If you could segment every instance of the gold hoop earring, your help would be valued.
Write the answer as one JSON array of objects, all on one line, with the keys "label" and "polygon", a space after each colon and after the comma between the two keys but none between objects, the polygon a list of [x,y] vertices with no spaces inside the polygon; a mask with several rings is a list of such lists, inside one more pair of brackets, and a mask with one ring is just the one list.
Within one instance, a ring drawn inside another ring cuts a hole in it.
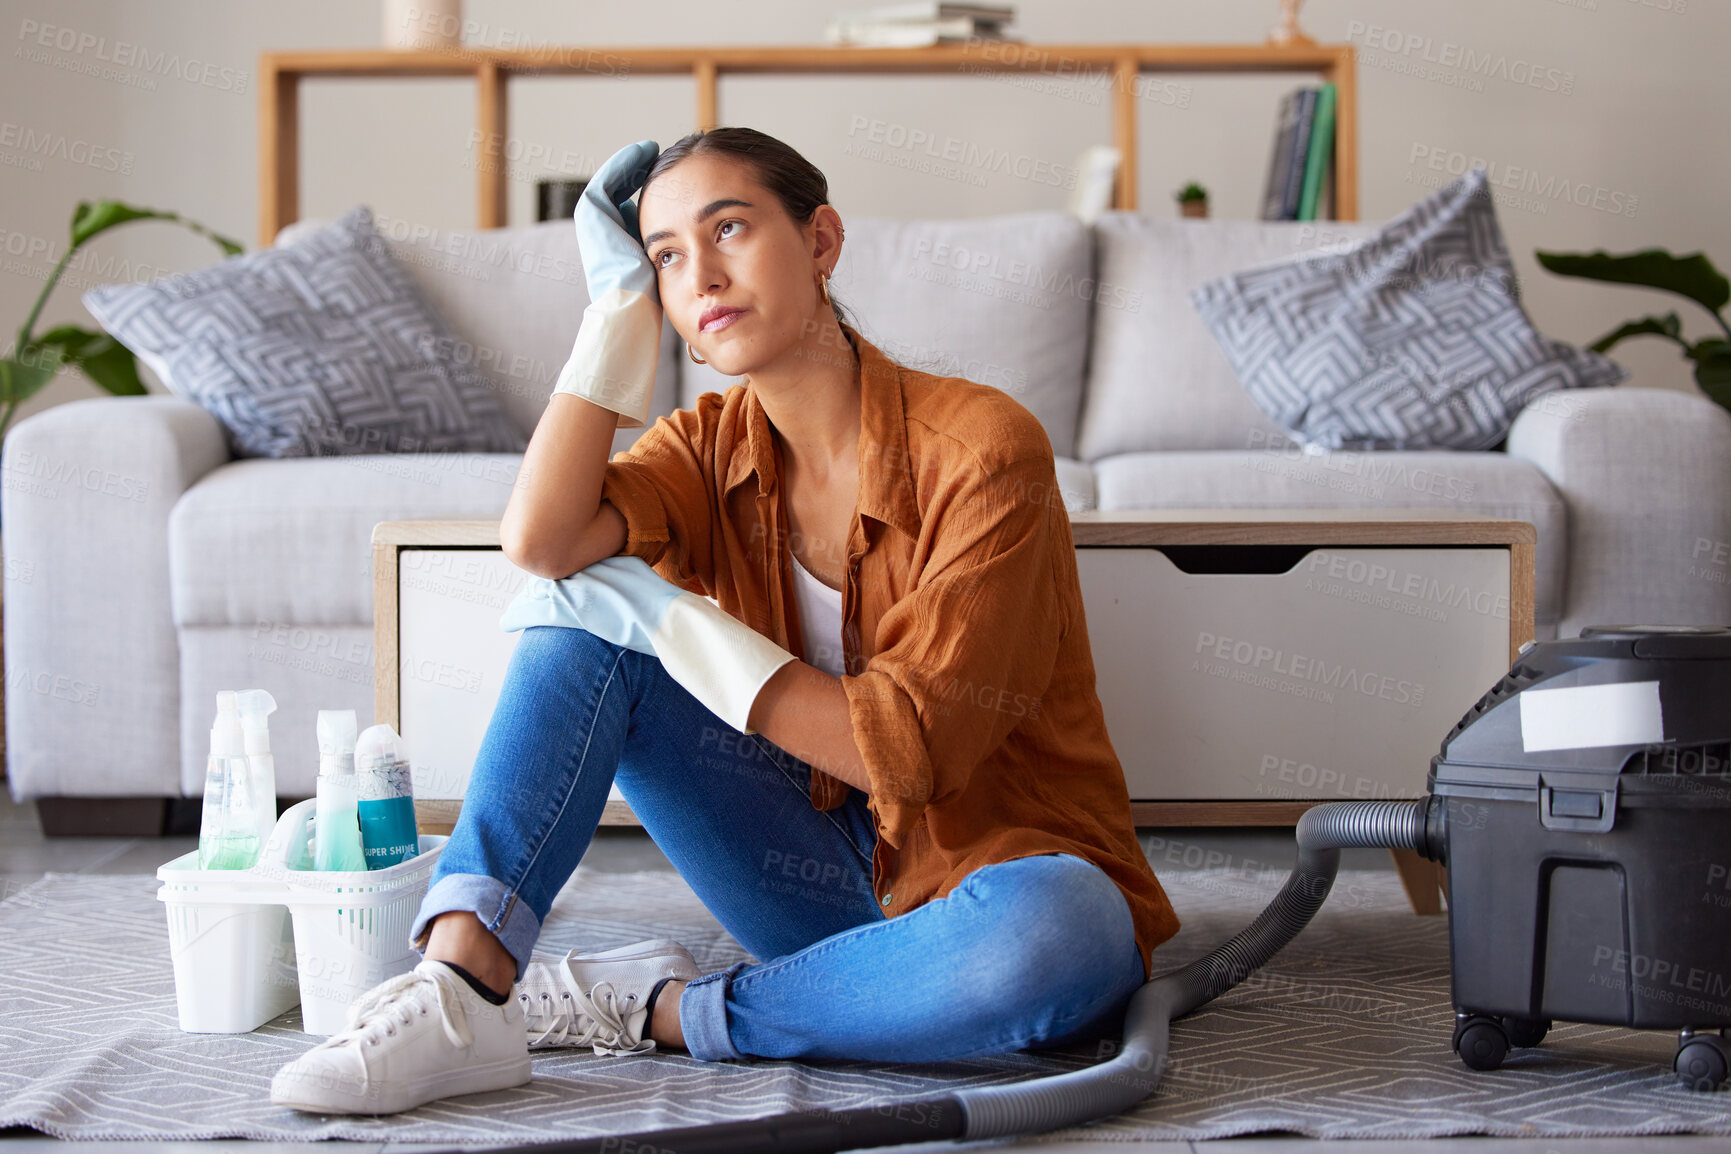
[{"label": "gold hoop earring", "polygon": [[832,303],[829,291],[827,287],[828,276],[820,270],[819,275],[820,296],[823,303],[827,305]]},{"label": "gold hoop earring", "polygon": [[707,365],[707,361],[698,357],[695,352],[694,347],[688,343],[687,347],[688,355],[693,362],[700,365]]}]

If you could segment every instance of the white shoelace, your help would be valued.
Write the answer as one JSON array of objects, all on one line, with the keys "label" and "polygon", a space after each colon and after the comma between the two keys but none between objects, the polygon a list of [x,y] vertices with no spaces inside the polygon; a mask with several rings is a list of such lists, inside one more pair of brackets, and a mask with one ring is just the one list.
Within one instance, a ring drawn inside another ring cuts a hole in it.
[{"label": "white shoelace", "polygon": [[[611,982],[596,982],[587,996],[563,965],[555,965],[560,984],[565,987],[556,1001],[546,993],[540,994],[538,1001],[526,993],[518,996],[524,1002],[525,1016],[551,1018],[544,1030],[529,1043],[534,1046],[550,1042],[554,1045],[592,1045],[595,1053],[605,1055],[623,1055],[652,1052],[657,1044],[646,1036],[634,1044],[625,1044],[628,1033],[626,1015],[635,1010],[635,994],[627,996],[623,1009]],[[577,1028],[578,1019],[587,1020],[582,1029]]]},{"label": "white shoelace", "polygon": [[426,1016],[430,1004],[437,1007],[444,1034],[453,1046],[462,1050],[473,1042],[456,975],[444,967],[418,966],[415,970],[389,979],[349,1006],[348,1028],[329,1039],[330,1043],[350,1042],[358,1046],[377,1046],[382,1037],[394,1036],[399,1025],[408,1025],[416,1015]]}]

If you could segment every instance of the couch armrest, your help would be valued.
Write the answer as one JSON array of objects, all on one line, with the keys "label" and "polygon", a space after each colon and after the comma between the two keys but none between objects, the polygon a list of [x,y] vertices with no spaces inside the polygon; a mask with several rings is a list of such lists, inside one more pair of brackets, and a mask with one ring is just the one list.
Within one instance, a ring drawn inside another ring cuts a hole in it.
[{"label": "couch armrest", "polygon": [[207,411],[180,398],[156,396],[87,399],[54,406],[17,423],[5,438],[0,464],[0,519],[4,532],[4,637],[7,771],[12,796],[19,801],[42,796],[180,796],[178,641],[171,614],[167,525],[170,511],[185,489],[230,457],[220,424]]},{"label": "couch armrest", "polygon": [[1582,627],[1599,623],[1731,625],[1731,413],[1700,394],[1667,389],[1626,387],[1553,391],[1521,412],[1510,429],[1506,451],[1535,465],[1559,491],[1568,512],[1568,548],[1563,610],[1557,631],[1560,638],[1576,637]]}]

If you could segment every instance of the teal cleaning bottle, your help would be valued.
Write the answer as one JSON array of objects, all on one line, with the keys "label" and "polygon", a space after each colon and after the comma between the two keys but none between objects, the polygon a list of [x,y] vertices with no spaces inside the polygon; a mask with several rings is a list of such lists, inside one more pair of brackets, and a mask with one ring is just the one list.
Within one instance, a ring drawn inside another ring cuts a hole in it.
[{"label": "teal cleaning bottle", "polygon": [[218,713],[211,732],[211,751],[207,766],[198,849],[199,868],[207,870],[246,870],[255,864],[262,844],[259,834],[261,825],[251,769],[246,753],[237,695],[233,690],[218,692]]},{"label": "teal cleaning bottle", "polygon": [[357,813],[357,780],[354,770],[356,719],[355,710],[320,710],[317,721],[320,763],[315,806],[314,869],[324,871],[364,871],[366,867],[361,845]]},{"label": "teal cleaning bottle", "polygon": [[359,824],[363,851],[368,869],[382,869],[416,857],[419,851],[410,762],[404,741],[389,724],[378,724],[361,733],[355,751]]}]

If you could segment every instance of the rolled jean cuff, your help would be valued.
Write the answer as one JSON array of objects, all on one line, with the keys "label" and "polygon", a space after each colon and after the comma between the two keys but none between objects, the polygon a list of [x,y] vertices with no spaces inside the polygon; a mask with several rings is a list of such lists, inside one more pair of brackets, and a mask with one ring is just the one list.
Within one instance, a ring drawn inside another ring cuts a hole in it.
[{"label": "rolled jean cuff", "polygon": [[422,940],[431,921],[439,915],[450,912],[471,912],[492,932],[515,960],[516,968],[515,980],[521,980],[541,930],[540,919],[529,906],[499,880],[485,875],[447,874],[434,883],[422,901],[409,933],[410,942],[424,957],[425,947]]},{"label": "rolled jean cuff", "polygon": [[741,961],[723,970],[694,979],[685,986],[681,994],[680,1023],[686,1049],[692,1058],[703,1061],[743,1060],[746,1056],[736,1049],[729,1038],[726,1013],[726,999],[732,979],[751,963]]}]

